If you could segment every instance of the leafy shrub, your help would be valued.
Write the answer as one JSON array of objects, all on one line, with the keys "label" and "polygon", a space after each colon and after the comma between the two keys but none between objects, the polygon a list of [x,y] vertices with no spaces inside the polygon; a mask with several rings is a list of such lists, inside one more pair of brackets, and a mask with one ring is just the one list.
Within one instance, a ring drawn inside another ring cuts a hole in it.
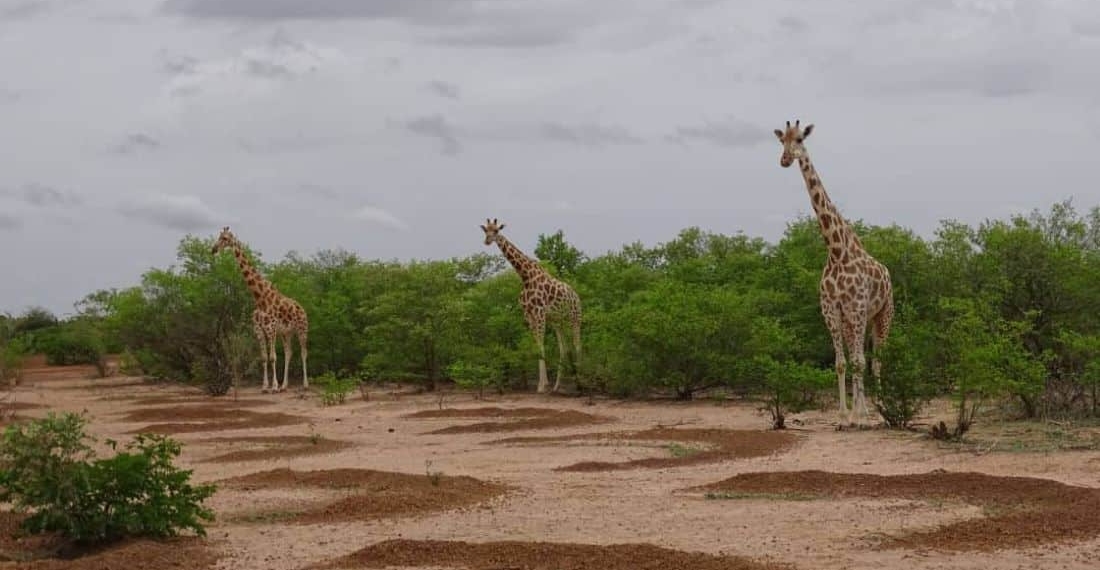
[{"label": "leafy shrub", "polygon": [[765,382],[765,400],[768,412],[772,415],[772,429],[785,429],[786,413],[795,413],[809,409],[816,405],[819,394],[830,386],[835,378],[832,372],[807,364],[787,360],[778,361],[766,356],[759,356],[753,360],[757,367],[762,371]]},{"label": "leafy shrub", "polygon": [[881,381],[877,383],[872,375],[867,375],[865,382],[867,393],[889,427],[907,428],[920,410],[936,393],[936,386],[932,379],[934,372],[932,364],[936,358],[936,339],[934,333],[926,326],[899,322],[893,329],[887,342],[879,350],[878,357],[882,364]]},{"label": "leafy shrub", "polygon": [[462,389],[477,389],[479,400],[483,395],[484,389],[494,385],[498,386],[503,376],[499,368],[491,366],[470,363],[465,361],[458,361],[448,367],[448,373]]},{"label": "leafy shrub", "polygon": [[321,389],[321,401],[323,406],[330,406],[342,404],[346,401],[347,397],[352,391],[356,389],[359,383],[357,379],[337,377],[334,373],[328,372],[314,380],[315,384]]},{"label": "leafy shrub", "polygon": [[6,342],[0,342],[0,386],[13,386],[18,384],[22,376],[23,360],[26,355],[26,349],[23,343],[19,339],[14,339]]},{"label": "leafy shrub", "polygon": [[89,323],[77,322],[61,324],[47,331],[40,331],[38,341],[39,347],[46,356],[48,365],[61,365],[98,364],[105,353],[105,345],[99,333]]},{"label": "leafy shrub", "polygon": [[[98,459],[86,440],[91,439],[85,432],[86,418],[70,413],[59,416],[51,413],[46,418],[7,427],[0,445],[0,500],[12,502],[19,511],[32,513],[22,524],[31,534],[54,531],[81,544],[96,544],[134,536],[167,537],[186,529],[205,536],[204,522],[213,520],[213,513],[201,504],[216,491],[212,485],[190,485],[191,472],[174,467],[172,460],[180,454],[180,444],[166,437],[157,435],[139,435],[111,458]],[[113,450],[118,448],[116,442],[107,440]]]}]

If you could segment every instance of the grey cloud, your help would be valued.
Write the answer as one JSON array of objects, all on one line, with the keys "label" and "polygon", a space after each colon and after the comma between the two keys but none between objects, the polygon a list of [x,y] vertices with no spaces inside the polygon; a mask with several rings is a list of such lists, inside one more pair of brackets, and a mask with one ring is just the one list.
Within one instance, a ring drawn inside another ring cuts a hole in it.
[{"label": "grey cloud", "polygon": [[38,208],[77,206],[82,204],[83,200],[78,196],[71,192],[59,189],[39,183],[28,183],[23,186],[18,194],[28,204]]},{"label": "grey cloud", "polygon": [[125,137],[123,141],[114,147],[114,152],[121,154],[129,154],[145,150],[157,150],[161,145],[159,141],[151,136],[144,133],[131,133]]},{"label": "grey cloud", "polygon": [[708,122],[701,126],[679,126],[674,133],[665,138],[670,142],[683,144],[695,141],[707,143],[723,147],[749,146],[767,140],[769,133],[757,126],[743,121],[730,119],[724,122]]},{"label": "grey cloud", "polygon": [[452,99],[459,99],[460,93],[458,86],[452,83],[440,80],[433,80],[426,84],[427,89],[436,94],[442,97]]},{"label": "grey cloud", "polygon": [[800,18],[792,16],[786,16],[781,18],[780,18],[778,22],[781,27],[790,32],[802,32],[808,30],[809,27],[806,21]]},{"label": "grey cloud", "polygon": [[14,215],[0,211],[0,230],[13,230],[22,227],[23,223],[22,219]]},{"label": "grey cloud", "polygon": [[295,189],[298,192],[310,195],[311,196],[331,200],[336,200],[340,198],[341,194],[331,187],[312,183],[304,183],[296,186]]},{"label": "grey cloud", "polygon": [[47,0],[23,0],[25,1],[9,2],[0,5],[0,19],[25,19],[35,17],[52,10],[54,2]]},{"label": "grey cloud", "polygon": [[213,211],[197,197],[189,195],[162,195],[141,197],[137,202],[119,206],[116,211],[125,217],[146,222],[169,229],[180,231],[195,231],[217,226],[225,220]]},{"label": "grey cloud", "polygon": [[19,101],[22,97],[22,93],[18,91],[10,89],[4,88],[0,88],[0,103],[14,103]]},{"label": "grey cloud", "polygon": [[1086,18],[1077,18],[1071,24],[1071,28],[1073,32],[1079,35],[1094,38],[1100,37],[1100,18],[1094,18],[1090,19]]},{"label": "grey cloud", "polygon": [[546,123],[541,126],[540,135],[548,140],[586,146],[626,145],[643,143],[644,140],[630,133],[625,127],[594,124],[565,125],[557,123]]},{"label": "grey cloud", "polygon": [[246,63],[245,70],[247,74],[259,77],[268,78],[280,78],[292,76],[292,72],[284,65],[272,62],[253,59],[249,59]]},{"label": "grey cloud", "polygon": [[165,56],[162,67],[166,72],[177,75],[183,75],[190,74],[195,72],[199,62],[196,58],[190,56],[182,55],[180,56]]},{"label": "grey cloud", "polygon": [[1045,86],[1052,74],[1051,67],[1046,63],[1009,58],[999,53],[994,60],[972,59],[972,60],[933,62],[904,66],[891,66],[869,71],[865,76],[888,92],[904,92],[965,91],[992,98],[1010,97],[1035,92]]},{"label": "grey cloud", "polygon": [[471,13],[474,4],[472,0],[244,0],[166,0],[162,5],[162,10],[194,18],[263,20],[282,20],[305,19],[310,20],[333,19],[404,19],[421,23],[446,24]]},{"label": "grey cloud", "polygon": [[525,29],[517,25],[502,26],[497,27],[476,29],[468,31],[452,33],[435,38],[433,42],[442,45],[459,47],[510,48],[526,48],[552,46],[566,43],[574,39],[574,32],[564,27],[556,28],[550,27]]},{"label": "grey cloud", "polygon": [[418,135],[438,139],[441,143],[441,153],[448,155],[456,155],[461,151],[462,146],[457,136],[455,127],[440,115],[432,115],[410,119],[404,123],[404,127],[409,131]]},{"label": "grey cloud", "polygon": [[395,230],[404,231],[409,229],[408,224],[387,210],[374,206],[368,205],[360,208],[351,215],[353,219],[378,224]]}]

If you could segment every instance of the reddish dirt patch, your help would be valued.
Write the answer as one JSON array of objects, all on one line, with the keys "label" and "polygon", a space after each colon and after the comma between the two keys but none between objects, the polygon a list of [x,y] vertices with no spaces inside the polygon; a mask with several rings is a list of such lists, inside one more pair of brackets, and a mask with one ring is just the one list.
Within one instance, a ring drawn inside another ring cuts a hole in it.
[{"label": "reddish dirt patch", "polygon": [[344,490],[350,494],[335,501],[321,504],[295,513],[253,513],[237,518],[255,520],[274,520],[302,524],[369,520],[383,518],[445,511],[475,505],[506,493],[511,487],[463,476],[456,477],[419,475],[358,469],[341,469],[299,472],[283,468],[260,472],[221,481],[220,486],[244,490],[309,487],[317,489]]},{"label": "reddish dirt patch", "polygon": [[[222,408],[189,408],[160,408],[137,410],[133,414],[151,418],[176,420],[183,419],[196,420],[192,422],[172,422],[151,424],[131,431],[130,433],[143,433],[172,434],[276,427],[306,423],[308,418],[276,412],[266,413],[242,409]],[[147,420],[129,420],[130,421],[151,421]]]},{"label": "reddish dirt patch", "polygon": [[256,436],[254,437],[219,438],[206,439],[196,443],[219,443],[244,444],[252,448],[235,450],[203,460],[204,463],[222,463],[256,461],[325,454],[337,452],[355,446],[350,442],[305,436]]},{"label": "reddish dirt patch", "polygon": [[491,418],[510,419],[510,421],[483,422],[465,425],[457,425],[426,432],[432,434],[487,433],[563,428],[603,423],[615,421],[611,418],[569,410],[529,407],[513,408],[483,407],[481,408],[433,410],[422,411],[406,415],[406,418],[424,419],[431,418]]},{"label": "reddish dirt patch", "polygon": [[315,567],[332,569],[341,568],[440,567],[474,570],[650,570],[682,569],[703,570],[777,570],[791,568],[784,565],[759,562],[739,557],[711,555],[673,550],[646,544],[622,544],[602,546],[581,544],[507,541],[482,543],[397,539],[381,542],[338,559]]},{"label": "reddish dirt patch", "polygon": [[41,404],[17,401],[0,401],[0,409],[4,409],[13,411],[18,410],[36,409],[47,408],[48,406]]},{"label": "reddish dirt patch", "polygon": [[276,402],[259,399],[242,399],[234,400],[229,396],[213,397],[203,393],[197,393],[193,395],[160,396],[137,398],[133,399],[132,403],[137,406],[159,406],[187,404],[192,405],[230,407],[251,407],[272,405]]},{"label": "reddish dirt patch", "polygon": [[921,474],[893,476],[833,473],[817,471],[749,473],[690,490],[723,493],[775,494],[790,493],[835,498],[896,498],[914,500],[953,500],[986,507],[986,517],[949,524],[938,528],[885,539],[877,546],[884,549],[899,548],[914,548],[950,551],[987,551],[1028,548],[1051,543],[1090,539],[1100,536],[1100,489],[1076,487],[1049,480],[1023,477],[1002,477],[970,472],[937,471]]},{"label": "reddish dirt patch", "polygon": [[0,517],[0,569],[43,570],[106,570],[111,569],[158,570],[172,568],[204,569],[213,568],[221,555],[198,538],[180,538],[162,541],[144,540],[131,540],[76,556],[69,544],[52,534],[29,536],[23,536],[19,526],[24,516],[9,512],[1,512]]},{"label": "reddish dirt patch", "polygon": [[664,442],[682,444],[692,444],[705,447],[678,447],[679,456],[648,458],[618,463],[610,462],[583,462],[557,468],[556,471],[580,472],[590,472],[624,470],[640,468],[664,468],[718,462],[733,459],[765,456],[784,451],[798,442],[797,436],[787,432],[743,430],[655,428],[636,432],[591,433],[568,436],[505,438],[488,443],[550,443],[580,441],[601,441],[614,442],[627,441]]}]

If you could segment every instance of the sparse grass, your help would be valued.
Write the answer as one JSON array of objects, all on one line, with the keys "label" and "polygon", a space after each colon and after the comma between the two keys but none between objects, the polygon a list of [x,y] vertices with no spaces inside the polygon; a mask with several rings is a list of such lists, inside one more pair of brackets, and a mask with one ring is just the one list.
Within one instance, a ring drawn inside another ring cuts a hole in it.
[{"label": "sparse grass", "polygon": [[811,494],[794,492],[780,493],[761,493],[739,492],[708,492],[703,497],[708,500],[761,500],[784,501],[808,501],[821,499],[821,497]]},{"label": "sparse grass", "polygon": [[270,511],[261,511],[242,513],[230,517],[229,521],[233,523],[246,524],[271,524],[289,521],[301,515],[303,511],[283,510],[274,510]]},{"label": "sparse grass", "polygon": [[1100,450],[1100,420],[1092,419],[1056,422],[1052,421],[1002,422],[976,425],[972,431],[963,438],[955,442],[940,442],[940,446],[979,453],[1001,452],[1014,453],[1045,453],[1071,451],[1093,451]]},{"label": "sparse grass", "polygon": [[677,443],[671,443],[665,447],[674,458],[683,458],[692,456],[705,450],[695,447],[687,446]]}]

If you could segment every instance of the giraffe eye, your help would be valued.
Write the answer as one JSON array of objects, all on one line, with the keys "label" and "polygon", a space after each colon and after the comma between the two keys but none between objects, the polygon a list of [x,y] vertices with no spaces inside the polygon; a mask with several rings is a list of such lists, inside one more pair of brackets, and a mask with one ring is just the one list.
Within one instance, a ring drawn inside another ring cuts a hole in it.
[{"label": "giraffe eye", "polygon": [[796,142],[801,143],[804,141],[803,137],[798,137],[796,140]]}]

